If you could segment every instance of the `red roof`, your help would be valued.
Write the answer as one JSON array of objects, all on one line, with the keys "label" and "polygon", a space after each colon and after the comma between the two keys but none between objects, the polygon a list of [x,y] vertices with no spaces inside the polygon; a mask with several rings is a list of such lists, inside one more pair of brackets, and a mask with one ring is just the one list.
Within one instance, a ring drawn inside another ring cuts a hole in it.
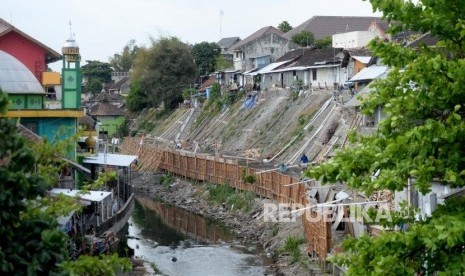
[{"label": "red roof", "polygon": [[28,35],[15,27],[4,20],[0,18],[0,38],[6,35],[11,32],[15,32],[20,35],[24,37],[45,50],[47,54],[46,55],[46,59],[45,61],[47,64],[53,62],[60,60],[61,60],[62,56],[60,54],[44,44]]}]

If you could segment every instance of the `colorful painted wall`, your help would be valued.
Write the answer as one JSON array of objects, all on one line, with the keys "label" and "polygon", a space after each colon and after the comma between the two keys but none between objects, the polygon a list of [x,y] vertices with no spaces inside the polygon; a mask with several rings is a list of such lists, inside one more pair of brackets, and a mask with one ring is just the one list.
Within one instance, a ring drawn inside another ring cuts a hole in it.
[{"label": "colorful painted wall", "polygon": [[100,125],[99,126],[99,131],[101,132],[106,131],[108,136],[108,137],[112,137],[116,134],[119,127],[123,124],[124,124],[125,120],[124,116],[97,116],[97,120],[102,124]]},{"label": "colorful painted wall", "polygon": [[9,102],[10,100],[9,110],[16,110],[31,109],[35,110],[44,108],[43,107],[43,96],[41,95],[25,95],[11,94],[8,96]]},{"label": "colorful painted wall", "polygon": [[[49,118],[22,118],[20,123],[30,129],[38,135],[54,145],[56,142],[63,141],[69,139],[74,136],[77,131],[77,119],[72,117],[68,117],[58,118],[51,117]],[[72,149],[68,151],[68,157],[75,157],[75,143],[70,143]]]},{"label": "colorful painted wall", "polygon": [[35,75],[37,79],[41,82],[41,73],[46,71],[46,67],[45,60],[46,51],[38,45],[15,32],[11,32],[1,37],[0,38],[0,49],[8,53],[16,58],[21,62]]}]

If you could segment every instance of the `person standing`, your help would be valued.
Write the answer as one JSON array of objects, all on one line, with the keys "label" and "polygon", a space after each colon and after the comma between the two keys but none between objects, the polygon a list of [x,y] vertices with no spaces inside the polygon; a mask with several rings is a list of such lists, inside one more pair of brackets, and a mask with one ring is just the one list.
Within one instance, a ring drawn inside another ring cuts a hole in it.
[{"label": "person standing", "polygon": [[304,154],[306,153],[303,153],[300,159],[300,165],[305,168],[307,168],[308,164],[308,157]]}]

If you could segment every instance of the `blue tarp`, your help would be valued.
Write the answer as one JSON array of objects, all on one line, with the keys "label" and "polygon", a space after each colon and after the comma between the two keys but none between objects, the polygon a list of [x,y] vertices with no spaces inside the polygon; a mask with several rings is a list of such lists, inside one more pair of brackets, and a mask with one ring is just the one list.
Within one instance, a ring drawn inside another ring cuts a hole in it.
[{"label": "blue tarp", "polygon": [[244,99],[243,107],[246,108],[253,108],[256,102],[256,95],[252,95],[254,96],[247,96],[245,100]]}]

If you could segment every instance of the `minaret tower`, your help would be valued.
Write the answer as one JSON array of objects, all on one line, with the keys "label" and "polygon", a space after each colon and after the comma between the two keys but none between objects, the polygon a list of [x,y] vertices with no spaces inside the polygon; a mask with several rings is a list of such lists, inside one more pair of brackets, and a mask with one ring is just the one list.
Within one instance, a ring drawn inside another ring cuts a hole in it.
[{"label": "minaret tower", "polygon": [[80,60],[79,47],[75,40],[71,30],[71,21],[70,24],[70,37],[64,44],[62,48],[63,59],[62,78],[62,109],[79,109],[81,101],[81,79],[82,81],[80,66]]}]

